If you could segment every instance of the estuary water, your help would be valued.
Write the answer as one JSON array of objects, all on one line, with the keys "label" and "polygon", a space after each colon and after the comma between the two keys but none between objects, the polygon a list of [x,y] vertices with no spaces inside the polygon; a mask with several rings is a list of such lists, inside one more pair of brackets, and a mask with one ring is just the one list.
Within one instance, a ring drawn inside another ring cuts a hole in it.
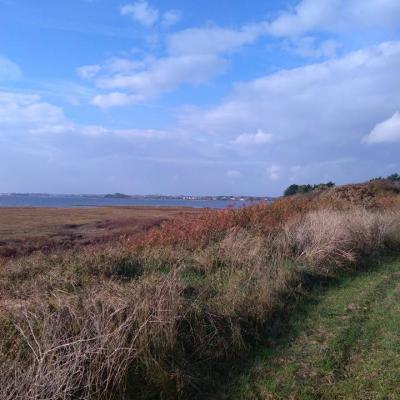
[{"label": "estuary water", "polygon": [[93,196],[94,197],[86,196],[22,196],[0,195],[0,207],[42,207],[61,208],[84,207],[119,206],[154,206],[158,207],[162,206],[177,207],[210,208],[240,207],[249,204],[243,201],[221,200],[194,200],[172,199],[126,198],[108,198]]}]

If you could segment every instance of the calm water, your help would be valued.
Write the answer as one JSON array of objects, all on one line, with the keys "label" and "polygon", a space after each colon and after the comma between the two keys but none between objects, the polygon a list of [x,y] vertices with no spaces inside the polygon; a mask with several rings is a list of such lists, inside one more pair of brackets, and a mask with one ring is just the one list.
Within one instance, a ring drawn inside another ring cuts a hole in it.
[{"label": "calm water", "polygon": [[174,207],[178,206],[200,208],[224,208],[230,206],[239,207],[245,205],[244,201],[218,200],[213,201],[209,200],[190,200],[160,199],[135,199],[131,198],[125,199],[90,197],[81,197],[69,196],[61,197],[7,196],[0,196],[0,207],[52,207],[56,208],[60,207],[86,207],[109,206],[169,206]]}]

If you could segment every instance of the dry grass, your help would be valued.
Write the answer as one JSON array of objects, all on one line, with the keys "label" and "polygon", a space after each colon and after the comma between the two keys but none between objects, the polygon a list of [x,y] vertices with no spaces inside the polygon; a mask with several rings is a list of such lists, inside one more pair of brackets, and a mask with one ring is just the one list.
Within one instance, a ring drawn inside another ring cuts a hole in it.
[{"label": "dry grass", "polygon": [[0,267],[0,399],[122,399],[127,392],[130,398],[177,398],[201,390],[210,367],[241,354],[277,312],[282,310],[288,295],[301,284],[304,271],[317,275],[335,274],[344,269],[357,268],[365,262],[391,249],[398,250],[400,245],[400,215],[396,208],[372,210],[338,207],[336,202],[307,198],[280,200],[271,205],[261,204],[237,210],[229,209],[164,223],[134,239],[106,245],[82,248],[79,252],[65,251],[59,254],[36,255],[3,261]]}]

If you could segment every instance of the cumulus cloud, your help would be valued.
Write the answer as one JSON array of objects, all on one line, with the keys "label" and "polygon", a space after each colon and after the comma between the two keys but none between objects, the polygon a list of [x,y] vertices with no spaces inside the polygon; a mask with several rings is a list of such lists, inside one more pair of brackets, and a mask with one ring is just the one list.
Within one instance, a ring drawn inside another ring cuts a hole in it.
[{"label": "cumulus cloud", "polygon": [[22,72],[20,68],[17,64],[5,57],[0,55],[0,81],[17,80],[21,78],[22,76]]},{"label": "cumulus cloud", "polygon": [[[231,94],[218,106],[203,110],[189,110],[182,117],[182,123],[187,130],[198,132],[207,132],[236,138],[244,132],[256,131],[260,129],[264,132],[273,132],[276,144],[296,140],[308,140],[314,143],[336,143],[352,140],[359,142],[362,134],[378,119],[397,108],[400,103],[400,93],[397,89],[400,84],[400,42],[390,42],[350,53],[343,57],[320,63],[311,64],[303,67],[279,71],[249,82],[236,84]],[[252,136],[244,136],[244,141],[249,140]]]},{"label": "cumulus cloud", "polygon": [[272,140],[272,134],[263,132],[262,130],[258,130],[257,132],[253,133],[244,133],[240,135],[235,139],[233,143],[235,144],[242,145],[260,145],[268,143]]},{"label": "cumulus cloud", "polygon": [[381,143],[393,142],[400,141],[400,112],[394,112],[393,116],[375,125],[375,126],[370,133],[365,139],[365,142],[372,144]]},{"label": "cumulus cloud", "polygon": [[155,8],[151,7],[145,0],[140,0],[132,4],[127,4],[121,7],[120,11],[122,15],[127,15],[131,17],[134,21],[139,23],[148,28],[153,26],[157,22],[159,18],[159,11]]}]

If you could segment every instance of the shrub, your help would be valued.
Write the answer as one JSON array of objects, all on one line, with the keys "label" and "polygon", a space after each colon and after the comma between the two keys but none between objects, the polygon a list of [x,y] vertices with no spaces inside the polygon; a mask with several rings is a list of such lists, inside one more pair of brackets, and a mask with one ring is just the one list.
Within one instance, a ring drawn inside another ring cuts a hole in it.
[{"label": "shrub", "polygon": [[300,185],[294,184],[290,185],[284,192],[284,196],[291,196],[297,194],[306,194],[315,191],[319,191],[328,189],[334,187],[335,185],[334,183],[330,181],[331,182],[317,184],[313,185],[308,184],[304,185]]}]

